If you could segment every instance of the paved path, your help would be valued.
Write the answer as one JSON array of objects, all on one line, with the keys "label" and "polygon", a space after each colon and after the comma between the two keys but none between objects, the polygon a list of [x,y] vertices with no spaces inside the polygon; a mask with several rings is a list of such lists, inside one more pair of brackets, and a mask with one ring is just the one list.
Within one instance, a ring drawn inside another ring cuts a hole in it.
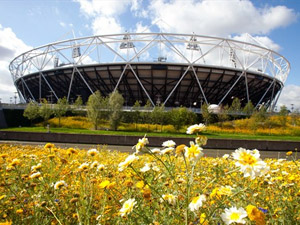
[{"label": "paved path", "polygon": [[[55,145],[62,148],[75,147],[82,149],[89,149],[94,148],[98,146],[105,148],[109,150],[116,150],[122,152],[128,152],[130,153],[135,152],[134,151],[131,146],[122,146],[112,145],[108,146],[104,145],[82,144],[62,143],[55,143]],[[205,149],[205,145],[204,148],[204,152],[205,156],[214,157],[221,157],[225,154],[230,154],[235,150],[221,149]],[[284,158],[286,157],[285,152],[273,151],[260,151],[261,157],[262,159],[267,158]],[[27,145],[45,145],[45,142],[36,142],[16,141],[0,141],[0,143],[16,144]]]}]

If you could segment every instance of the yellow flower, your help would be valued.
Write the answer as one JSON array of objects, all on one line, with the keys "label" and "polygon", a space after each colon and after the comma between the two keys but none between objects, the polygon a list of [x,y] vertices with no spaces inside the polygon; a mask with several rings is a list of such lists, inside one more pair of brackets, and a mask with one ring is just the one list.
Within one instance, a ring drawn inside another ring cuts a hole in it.
[{"label": "yellow flower", "polygon": [[200,145],[198,146],[206,145],[207,143],[207,137],[206,136],[198,135],[195,140],[196,144]]},{"label": "yellow flower", "polygon": [[189,127],[188,126],[186,133],[188,134],[192,134],[201,132],[206,130],[206,126],[204,124],[200,123],[198,124],[193,125]]},{"label": "yellow flower", "polygon": [[89,165],[88,163],[82,163],[78,168],[79,171],[83,171],[88,169]]},{"label": "yellow flower", "polygon": [[203,155],[202,151],[203,149],[196,144],[195,146],[194,142],[190,142],[190,147],[185,146],[185,157],[190,160],[194,160],[202,156]]},{"label": "yellow flower", "polygon": [[163,202],[163,200],[167,201],[169,204],[174,205],[176,204],[176,198],[178,197],[172,194],[165,194],[167,195],[162,195],[162,198],[161,202]]},{"label": "yellow flower", "polygon": [[3,158],[4,159],[8,157],[8,154],[4,153],[5,154],[0,154],[0,158]]},{"label": "yellow flower", "polygon": [[144,199],[149,200],[151,199],[151,190],[148,188],[144,188],[146,189],[142,190],[143,196]]},{"label": "yellow flower", "polygon": [[179,156],[184,152],[186,145],[182,144],[178,146],[177,145],[175,152],[176,156]]},{"label": "yellow flower", "polygon": [[0,201],[1,200],[7,196],[5,195],[1,195],[0,197]]},{"label": "yellow flower", "polygon": [[146,145],[147,144],[149,144],[149,142],[145,135],[142,139],[139,139],[138,143],[134,146],[132,147],[136,149],[136,153],[140,152]]},{"label": "yellow flower", "polygon": [[106,181],[102,181],[99,185],[99,187],[103,189],[107,187],[111,184],[109,180],[104,180]]},{"label": "yellow flower", "polygon": [[163,148],[165,149],[161,150],[160,154],[163,155],[171,153],[174,149],[174,147],[166,147],[168,148]]},{"label": "yellow flower", "polygon": [[100,153],[95,149],[91,149],[86,153],[90,156],[95,156]]},{"label": "yellow flower", "polygon": [[200,216],[200,224],[203,225],[208,225],[208,223],[209,225],[208,220],[206,220],[206,214],[204,213],[203,212]]},{"label": "yellow flower", "polygon": [[21,209],[19,209],[17,210],[16,211],[17,214],[22,214],[23,212],[23,210]]},{"label": "yellow flower", "polygon": [[66,182],[62,180],[61,181],[57,181],[54,186],[55,191],[56,190],[59,189],[64,186],[67,187],[68,186]]},{"label": "yellow flower", "polygon": [[255,149],[253,150],[247,150],[243,148],[238,148],[240,149],[236,149],[234,153],[232,153],[233,158],[236,160],[235,165],[239,167],[240,167],[240,171],[244,173],[244,177],[249,177],[253,179],[258,176],[264,175],[269,169],[269,168],[265,162],[260,159],[260,155],[259,151]]},{"label": "yellow flower", "polygon": [[12,225],[12,221],[7,221],[5,222],[0,222],[0,225]]},{"label": "yellow flower", "polygon": [[99,163],[96,161],[94,161],[90,166],[90,168],[95,168],[99,166]]},{"label": "yellow flower", "polygon": [[133,182],[131,180],[127,180],[124,182],[124,186],[128,187],[132,187],[133,186]]},{"label": "yellow flower", "polygon": [[31,170],[34,172],[42,168],[42,164],[40,163],[39,163],[36,165],[31,167]]},{"label": "yellow flower", "polygon": [[133,154],[131,155],[130,155],[126,158],[124,162],[122,162],[118,165],[119,167],[119,171],[123,171],[125,169],[130,165],[136,160],[139,158],[134,154]]},{"label": "yellow flower", "polygon": [[203,202],[207,199],[206,198],[205,195],[199,195],[196,197],[194,197],[189,205],[189,209],[193,212],[197,211],[200,207],[202,207]]},{"label": "yellow flower", "polygon": [[11,167],[15,167],[15,166],[20,164],[20,160],[18,159],[13,159],[13,160],[10,164]]},{"label": "yellow flower", "polygon": [[164,142],[163,142],[162,146],[166,148],[170,148],[170,147],[174,148],[176,144],[173,140],[169,140]]},{"label": "yellow flower", "polygon": [[140,181],[136,183],[136,187],[140,189],[142,189],[145,185],[143,181]]},{"label": "yellow flower", "polygon": [[124,203],[121,209],[120,210],[120,214],[122,217],[131,213],[133,210],[134,205],[137,203],[134,198],[133,199],[129,199],[126,201]]},{"label": "yellow flower", "polygon": [[252,205],[248,205],[246,208],[247,213],[249,218],[251,221],[255,221],[256,223],[256,225],[262,225],[266,224],[265,220],[265,216],[263,212],[261,211],[256,207]]},{"label": "yellow flower", "polygon": [[51,154],[52,155],[48,155],[48,158],[51,160],[55,158],[55,155]]},{"label": "yellow flower", "polygon": [[39,172],[37,172],[32,174],[28,177],[31,179],[37,178],[41,177],[41,173]]},{"label": "yellow flower", "polygon": [[69,201],[71,204],[78,202],[79,199],[75,197],[73,198]]},{"label": "yellow flower", "polygon": [[46,143],[44,147],[45,149],[50,148],[54,148],[55,146],[55,145],[51,143],[47,143],[47,145]]},{"label": "yellow flower", "polygon": [[218,187],[213,189],[212,193],[210,194],[210,198],[212,198],[217,197],[215,198],[219,199],[223,196],[225,195],[226,196],[230,196],[232,194],[232,190],[233,188],[229,186],[221,186],[223,187]]},{"label": "yellow flower", "polygon": [[285,154],[288,156],[289,156],[293,154],[293,153],[294,152],[290,151]]},{"label": "yellow flower", "polygon": [[68,148],[67,151],[68,156],[69,155],[73,154],[77,154],[78,153],[77,150],[76,150],[73,148]]},{"label": "yellow flower", "polygon": [[103,171],[105,169],[105,165],[101,164],[99,164],[97,168],[97,171]]},{"label": "yellow flower", "polygon": [[247,212],[242,208],[231,207],[230,209],[226,208],[224,213],[221,214],[221,217],[225,224],[227,225],[233,223],[240,223],[245,224],[246,220],[245,222],[244,218],[247,217]]}]

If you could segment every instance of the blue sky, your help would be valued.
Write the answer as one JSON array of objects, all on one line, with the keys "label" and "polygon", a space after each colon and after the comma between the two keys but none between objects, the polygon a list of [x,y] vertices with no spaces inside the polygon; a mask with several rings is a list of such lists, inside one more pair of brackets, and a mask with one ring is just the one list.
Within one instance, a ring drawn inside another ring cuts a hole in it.
[{"label": "blue sky", "polygon": [[72,38],[72,29],[77,37],[100,34],[117,33],[127,31],[156,31],[185,33],[190,34],[194,32],[200,35],[208,35],[226,37],[233,37],[248,33],[255,37],[264,37],[264,44],[286,57],[291,64],[291,70],[278,104],[285,104],[290,108],[293,103],[295,108],[300,108],[300,55],[300,0],[271,0],[267,1],[259,0],[254,1],[246,0],[242,1],[238,0],[156,0],[150,1],[138,0],[17,0],[0,0],[0,97],[2,102],[9,102],[15,91],[10,73],[8,69],[8,64],[14,57],[28,49],[64,39]]}]

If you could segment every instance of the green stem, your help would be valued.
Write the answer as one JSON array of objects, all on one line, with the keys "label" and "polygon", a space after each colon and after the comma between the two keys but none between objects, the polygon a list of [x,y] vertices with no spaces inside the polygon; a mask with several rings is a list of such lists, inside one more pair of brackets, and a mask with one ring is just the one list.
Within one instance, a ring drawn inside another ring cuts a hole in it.
[{"label": "green stem", "polygon": [[190,187],[190,182],[188,169],[188,165],[184,154],[182,153],[186,169],[186,192],[187,190],[186,197],[186,205],[185,209],[186,207],[185,223],[187,225],[188,225],[188,219],[189,209],[188,207],[189,203]]},{"label": "green stem", "polygon": [[45,208],[52,213],[52,214],[58,222],[60,225],[62,225],[62,223],[60,221],[51,209],[46,206]]}]

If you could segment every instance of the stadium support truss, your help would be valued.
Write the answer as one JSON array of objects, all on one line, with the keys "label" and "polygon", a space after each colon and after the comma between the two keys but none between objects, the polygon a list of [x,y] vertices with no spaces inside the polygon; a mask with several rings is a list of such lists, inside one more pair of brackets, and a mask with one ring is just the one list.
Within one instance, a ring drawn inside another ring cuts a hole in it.
[{"label": "stadium support truss", "polygon": [[263,46],[249,35],[245,41],[197,35],[162,33],[122,33],[124,34],[103,35],[66,40],[53,43],[36,48],[26,52],[15,58],[10,64],[10,69],[14,83],[21,99],[27,102],[31,100],[38,101],[44,97],[54,104],[60,98],[66,96],[71,103],[80,95],[86,102],[90,94],[98,90],[105,96],[118,89],[125,99],[125,104],[130,107],[138,100],[142,106],[148,100],[154,105],[163,103],[167,107],[173,107],[182,106],[198,108],[203,103],[222,105],[231,104],[234,98],[239,98],[243,106],[250,101],[257,107],[263,105],[274,108],[290,70],[290,64],[283,56]]}]

